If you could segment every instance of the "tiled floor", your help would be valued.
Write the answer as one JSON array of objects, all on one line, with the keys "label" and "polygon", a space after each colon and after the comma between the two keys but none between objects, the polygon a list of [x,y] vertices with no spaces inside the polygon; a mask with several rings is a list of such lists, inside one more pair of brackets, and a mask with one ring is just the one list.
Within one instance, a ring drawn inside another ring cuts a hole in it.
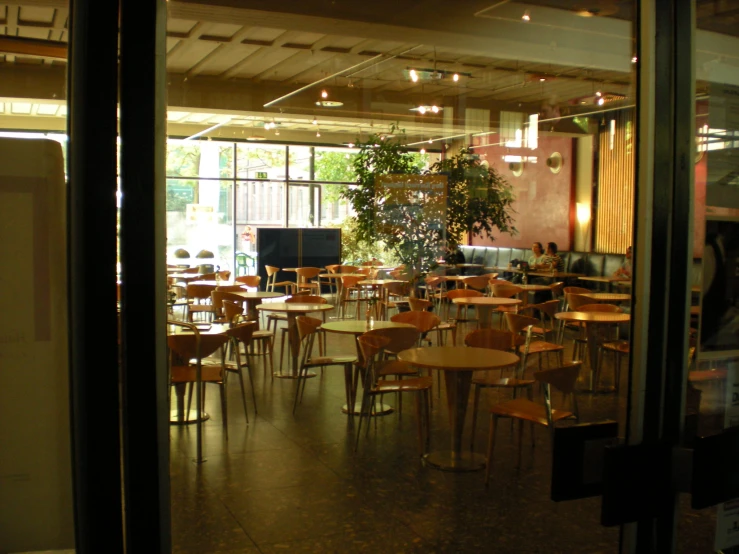
[{"label": "tiled floor", "polygon": [[[417,451],[415,412],[411,400],[404,403],[404,413],[375,418],[368,437],[361,437],[358,453],[354,453],[355,429],[340,409],[343,402],[343,371],[333,367],[307,383],[304,400],[293,417],[294,381],[264,376],[261,365],[255,373],[258,414],[255,418],[249,397],[249,425],[245,422],[237,380],[228,383],[228,438],[224,431],[215,387],[208,391],[206,410],[213,416],[204,426],[204,451],[208,462],[195,465],[195,427],[171,427],[172,532],[175,553],[367,552],[374,553],[433,552],[617,553],[619,529],[600,527],[600,498],[554,503],[549,498],[550,468],[551,463],[549,437],[545,429],[536,429],[536,447],[531,449],[527,427],[522,468],[515,468],[516,449],[509,424],[500,424],[490,488],[483,487],[483,473],[452,474],[425,467]],[[714,528],[712,514],[707,511],[682,514],[680,534],[682,552],[709,552]],[[625,385],[620,395],[578,395],[582,422],[625,418]],[[448,445],[448,423],[443,389],[439,399],[434,391],[431,449]],[[329,353],[354,353],[353,337],[328,334]],[[485,451],[488,426],[486,413],[480,414],[475,450]],[[487,403],[495,403],[509,393],[483,392]],[[395,406],[395,398],[385,400]]]}]

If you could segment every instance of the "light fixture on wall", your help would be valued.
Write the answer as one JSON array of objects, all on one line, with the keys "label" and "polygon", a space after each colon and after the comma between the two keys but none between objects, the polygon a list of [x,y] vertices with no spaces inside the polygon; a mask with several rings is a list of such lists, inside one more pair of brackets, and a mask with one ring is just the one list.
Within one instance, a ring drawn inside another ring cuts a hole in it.
[{"label": "light fixture on wall", "polygon": [[546,163],[550,170],[553,174],[557,174],[561,171],[563,163],[562,155],[558,152],[555,152],[547,158]]},{"label": "light fixture on wall", "polygon": [[411,108],[410,107],[410,111],[415,111],[422,115],[429,113],[437,114],[445,109],[441,106],[435,105],[422,105]]},{"label": "light fixture on wall", "polygon": [[590,247],[588,239],[590,227],[590,223],[592,215],[591,206],[589,203],[576,203],[576,217],[580,227],[584,249],[586,251],[590,251]]}]

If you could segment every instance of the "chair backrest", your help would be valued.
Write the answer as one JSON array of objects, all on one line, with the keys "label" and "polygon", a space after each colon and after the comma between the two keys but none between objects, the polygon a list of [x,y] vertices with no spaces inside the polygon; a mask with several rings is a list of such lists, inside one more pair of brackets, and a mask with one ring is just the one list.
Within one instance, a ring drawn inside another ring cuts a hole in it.
[{"label": "chair backrest", "polygon": [[388,283],[384,283],[382,286],[387,296],[404,296],[407,292],[408,287],[408,283],[402,282],[390,282]]},{"label": "chair backrest", "polygon": [[311,279],[315,278],[322,272],[322,268],[310,267],[302,267],[296,269],[296,273],[298,277],[298,282],[303,283],[307,282]]},{"label": "chair backrest", "polygon": [[535,310],[539,312],[543,329],[548,330],[554,330],[555,314],[560,311],[560,304],[559,300],[551,300],[536,304],[528,305],[528,309]]},{"label": "chair backrest", "polygon": [[515,339],[514,334],[509,331],[505,331],[488,328],[481,328],[473,331],[467,334],[464,340],[466,346],[493,349],[495,350],[510,351],[514,344]]},{"label": "chair backrest", "polygon": [[191,333],[187,333],[171,335],[167,337],[167,344],[170,349],[179,359],[181,363],[173,363],[173,365],[189,365],[190,360],[195,359],[197,364],[201,363],[202,358],[206,357],[212,354],[222,346],[229,340],[228,336],[221,334],[202,334],[195,330]]},{"label": "chair backrest", "polygon": [[464,278],[463,281],[466,287],[476,290],[481,291],[485,291],[487,290],[490,278],[484,275],[479,276],[472,276]]},{"label": "chair backrest", "polygon": [[340,266],[341,268],[341,264],[331,264],[325,266],[328,273],[338,273]]},{"label": "chair backrest", "polygon": [[426,299],[414,298],[409,298],[409,306],[412,311],[427,311],[429,307],[433,305],[432,301]]},{"label": "chair backrest", "polygon": [[301,345],[303,349],[301,360],[303,365],[307,362],[311,355],[313,347],[314,340],[317,332],[323,322],[319,319],[307,316],[298,316],[296,319],[296,324]]},{"label": "chair backrest", "polygon": [[588,304],[580,306],[576,311],[585,312],[594,312],[617,313],[621,313],[623,310],[619,306],[611,304],[604,303],[602,304]]},{"label": "chair backrest", "polygon": [[378,360],[382,354],[386,345],[390,344],[390,340],[388,337],[376,335],[369,335],[366,333],[357,338],[365,368],[364,385],[365,390],[371,389],[377,381],[375,368]]},{"label": "chair backrest", "polygon": [[340,266],[339,267],[339,273],[344,274],[352,273],[356,273],[358,268],[357,266],[347,265],[342,265]]},{"label": "chair backrest", "polygon": [[451,300],[458,298],[481,297],[485,295],[478,290],[470,289],[454,289],[447,292],[447,297]]},{"label": "chair backrest", "polygon": [[271,277],[279,272],[280,268],[273,266],[265,265],[265,270],[267,274],[268,277]]},{"label": "chair backrest", "polygon": [[482,277],[484,277],[488,280],[488,284],[491,279],[497,279],[499,275],[499,273],[486,273],[488,274],[483,274]]},{"label": "chair backrest", "polygon": [[228,336],[246,345],[250,344],[253,336],[253,332],[257,330],[258,322],[247,322],[245,323],[240,323],[229,328],[226,332]]},{"label": "chair backrest", "polygon": [[356,272],[364,275],[368,277],[371,277],[374,272],[376,274],[377,271],[370,266],[362,266],[357,269]]},{"label": "chair backrest", "polygon": [[564,282],[556,282],[549,285],[549,286],[552,291],[553,297],[557,298],[561,297],[564,293]]},{"label": "chair backrest", "polygon": [[574,293],[565,293],[566,301],[569,309],[574,311],[578,311],[580,307],[593,303],[592,299],[583,295]]},{"label": "chair backrest", "polygon": [[508,285],[497,284],[493,284],[492,287],[493,296],[503,298],[511,298],[519,294],[524,290],[519,287],[514,285],[506,284]]},{"label": "chair backrest", "polygon": [[425,333],[438,326],[441,321],[439,317],[427,311],[409,311],[396,314],[391,317],[391,321],[401,323],[407,323],[415,326],[421,333]]},{"label": "chair backrest", "polygon": [[188,299],[201,300],[205,300],[210,299],[212,293],[215,289],[215,287],[211,285],[197,284],[188,283],[186,287],[186,295]]},{"label": "chair backrest", "polygon": [[259,288],[260,282],[262,277],[258,275],[247,275],[245,276],[240,276],[235,278],[235,281],[243,284],[251,288]]},{"label": "chair backrest", "polygon": [[314,295],[294,295],[289,297],[284,300],[285,303],[315,304],[326,304],[328,300],[320,296]]},{"label": "chair backrest", "polygon": [[343,276],[341,279],[342,283],[342,287],[346,290],[357,287],[357,283],[365,279],[365,276]]},{"label": "chair backrest", "polygon": [[234,322],[235,318],[242,315],[244,310],[242,305],[228,300],[223,300],[222,305],[223,313],[225,317],[228,322]]},{"label": "chair backrest", "polygon": [[503,279],[494,278],[490,278],[488,282],[491,287],[497,285],[502,285],[507,286],[511,285],[511,282]]},{"label": "chair backrest", "polygon": [[191,267],[189,268],[183,269],[181,273],[187,274],[191,274],[196,275],[199,273],[199,268],[197,267]]},{"label": "chair backrest", "polygon": [[514,313],[506,312],[505,315],[506,322],[509,329],[512,333],[517,334],[529,327],[533,326],[539,323],[537,319],[532,317]]},{"label": "chair backrest", "polygon": [[216,272],[217,278],[221,280],[229,280],[231,275],[231,271],[229,270],[223,270]]},{"label": "chair backrest", "polygon": [[548,421],[550,428],[554,427],[552,415],[551,392],[551,386],[553,386],[564,394],[566,401],[569,396],[572,403],[572,411],[576,419],[579,419],[579,412],[577,402],[577,395],[574,394],[576,384],[582,364],[582,361],[574,361],[557,368],[541,370],[534,373],[534,378],[544,385],[543,389]]},{"label": "chair backrest", "polygon": [[384,346],[385,351],[395,354],[404,350],[414,347],[417,343],[420,336],[420,331],[414,327],[399,327],[395,328],[375,329],[367,332],[362,336],[376,336],[387,337],[390,341]]},{"label": "chair backrest", "polygon": [[563,292],[566,294],[588,294],[592,292],[589,289],[581,287],[571,286],[567,286],[569,287],[563,287]]}]

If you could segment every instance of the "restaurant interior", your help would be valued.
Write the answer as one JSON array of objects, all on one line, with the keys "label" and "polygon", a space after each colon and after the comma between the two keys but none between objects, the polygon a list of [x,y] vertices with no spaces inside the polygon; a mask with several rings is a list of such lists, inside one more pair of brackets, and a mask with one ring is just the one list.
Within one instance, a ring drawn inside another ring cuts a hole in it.
[{"label": "restaurant interior", "polygon": [[[166,233],[168,446],[172,551],[185,553],[364,552],[618,552],[622,538],[619,525],[601,526],[601,496],[557,493],[557,480],[576,455],[557,450],[559,428],[604,431],[600,445],[615,445],[627,434],[634,308],[632,246],[636,246],[638,54],[635,26],[640,3],[632,0],[491,0],[402,2],[167,0],[166,10],[166,178],[157,185],[166,197],[161,229]],[[731,2],[696,1],[695,150],[689,283],[685,295],[690,313],[686,350],[690,359],[685,407],[686,441],[723,430],[727,416],[727,365],[699,357],[707,232],[707,187],[737,165],[738,129],[717,124],[715,99],[721,86],[739,86],[739,24]],[[0,3],[0,140],[9,159],[17,141],[48,138],[60,167],[68,153],[69,0],[21,0]],[[40,519],[55,523],[37,534],[27,523],[42,493],[22,502],[24,477],[0,493],[0,552],[74,549],[69,440],[67,385],[57,383],[57,394],[33,400],[50,427],[0,435],[0,476],[28,474],[20,465],[41,454],[21,437],[37,431],[57,447],[39,471],[56,475],[47,483],[55,508]],[[505,213],[488,232],[470,226],[460,233],[448,223],[453,187],[465,187],[465,217],[475,219],[469,186],[479,174],[494,180],[496,210]],[[692,508],[688,494],[679,498],[677,552],[713,552],[719,512]],[[389,182],[408,193],[404,200],[376,202],[370,210],[350,191],[378,188]],[[360,226],[369,217],[384,221],[392,211],[416,214],[368,241]],[[407,255],[412,227],[428,226],[434,242],[422,255]],[[13,411],[34,381],[0,388],[0,404]],[[408,172],[379,169],[379,152],[392,152]],[[0,346],[21,334],[8,322],[0,324]],[[474,169],[457,178],[446,163],[456,161]],[[444,192],[418,192],[420,185],[439,182]],[[117,207],[126,203],[126,188],[118,186]],[[117,289],[126,288],[119,262]]]}]

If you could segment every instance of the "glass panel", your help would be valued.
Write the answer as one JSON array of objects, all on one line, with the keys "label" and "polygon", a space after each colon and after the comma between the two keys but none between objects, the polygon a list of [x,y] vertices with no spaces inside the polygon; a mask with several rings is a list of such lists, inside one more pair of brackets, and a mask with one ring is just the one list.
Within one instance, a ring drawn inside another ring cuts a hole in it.
[{"label": "glass panel", "polygon": [[[719,434],[723,429],[739,425],[736,392],[739,380],[739,284],[737,265],[739,250],[739,62],[735,54],[739,45],[735,6],[725,2],[709,3],[697,2],[696,7],[697,22],[696,39],[695,127],[696,132],[694,231],[692,270],[691,347],[695,354],[688,376],[688,391],[686,401],[686,441],[689,445],[695,436]],[[737,531],[737,500],[699,511],[689,509],[689,500],[686,496],[679,526],[679,552],[716,551],[739,552],[739,535]],[[735,475],[728,475],[727,480],[735,481]]]},{"label": "glass panel", "polygon": [[197,179],[167,179],[167,242],[168,264],[198,266],[205,274],[218,268],[224,270],[233,268],[233,181],[227,181]]},{"label": "glass panel", "polygon": [[[487,2],[471,8],[466,3],[390,2],[296,3],[250,6],[220,0],[210,3],[168,2],[169,135],[200,144],[233,141],[235,251],[261,256],[256,265],[265,282],[268,256],[281,266],[276,281],[294,281],[303,251],[321,252],[321,264],[382,261],[389,269],[423,253],[420,267],[458,279],[462,273],[496,273],[515,282],[524,279],[508,262],[545,259],[531,251],[534,243],[553,243],[542,274],[530,276],[542,290],[519,294],[522,305],[552,299],[549,283],[586,287],[590,293],[619,292],[617,309],[628,312],[628,277],[619,285],[610,280],[619,269],[627,271],[626,249],[632,238],[635,87],[634,2],[555,0]],[[253,375],[260,424],[246,426],[239,386],[229,387],[228,444],[224,442],[217,394],[209,394],[206,409],[215,424],[205,425],[209,459],[223,479],[203,481],[201,490],[225,502],[234,525],[193,536],[188,529],[202,529],[203,511],[182,508],[198,504],[185,454],[192,450],[193,436],[173,431],[173,489],[183,493],[173,502],[174,544],[179,549],[264,549],[314,550],[349,526],[358,533],[333,548],[349,551],[356,540],[379,541],[396,551],[480,552],[505,537],[511,550],[584,552],[617,550],[618,530],[600,528],[598,498],[555,505],[550,499],[552,435],[541,429],[524,428],[523,464],[517,468],[517,435],[508,424],[499,425],[490,488],[483,488],[484,472],[437,474],[440,455],[420,462],[414,425],[398,424],[395,413],[372,424],[354,452],[356,436],[338,410],[345,401],[342,374],[328,371],[320,383],[310,379],[293,418],[291,387],[270,386],[267,373],[292,374],[291,356],[269,362],[256,356]],[[562,342],[565,360],[585,358],[577,388],[581,423],[615,419],[623,424],[628,392],[626,356],[606,352],[596,379],[598,347],[607,339],[628,339],[626,325],[599,328],[588,351],[583,326],[567,325],[560,337],[547,320],[541,341]],[[482,471],[489,429],[489,408],[514,398],[510,387],[481,388],[474,432],[465,417],[463,458]],[[259,491],[243,481],[260,468],[283,464],[291,476],[305,470],[304,461],[271,453],[299,445],[312,462],[332,469],[313,483],[295,481],[283,503],[272,500],[286,482],[269,471],[259,477]],[[445,381],[433,379],[430,450],[438,453],[452,446]],[[200,187],[209,178],[226,183],[228,162],[204,172],[199,162],[188,172],[169,173],[171,202],[186,202],[189,181]],[[479,325],[442,295],[433,296],[432,312],[456,329],[458,346]],[[319,500],[330,522],[308,536],[295,526],[276,525],[285,509],[311,510]],[[356,355],[352,336],[326,332],[327,355]],[[397,220],[374,226],[389,206],[373,194],[379,182],[397,199]],[[356,306],[339,311],[341,295],[324,283],[321,291],[334,308],[325,317],[354,317]],[[380,471],[394,494],[380,498],[364,477]],[[270,227],[285,227],[257,253],[254,235]],[[531,380],[541,357],[531,354],[520,376]],[[332,257],[338,241],[327,227],[341,228],[341,256]],[[555,367],[560,360],[555,354],[541,356],[542,367]],[[505,329],[505,318],[496,310],[491,326]],[[388,532],[386,514],[392,513],[399,525]],[[531,388],[531,398],[543,407],[539,387]],[[566,311],[566,300],[558,293],[557,313]],[[412,283],[422,295],[425,275]],[[474,403],[452,397],[470,412]],[[432,332],[426,338],[438,347],[441,339]],[[358,521],[356,498],[366,509]],[[391,460],[400,473],[376,460]],[[399,400],[383,400],[399,412]],[[552,262],[562,269],[555,277],[550,270]]]}]

